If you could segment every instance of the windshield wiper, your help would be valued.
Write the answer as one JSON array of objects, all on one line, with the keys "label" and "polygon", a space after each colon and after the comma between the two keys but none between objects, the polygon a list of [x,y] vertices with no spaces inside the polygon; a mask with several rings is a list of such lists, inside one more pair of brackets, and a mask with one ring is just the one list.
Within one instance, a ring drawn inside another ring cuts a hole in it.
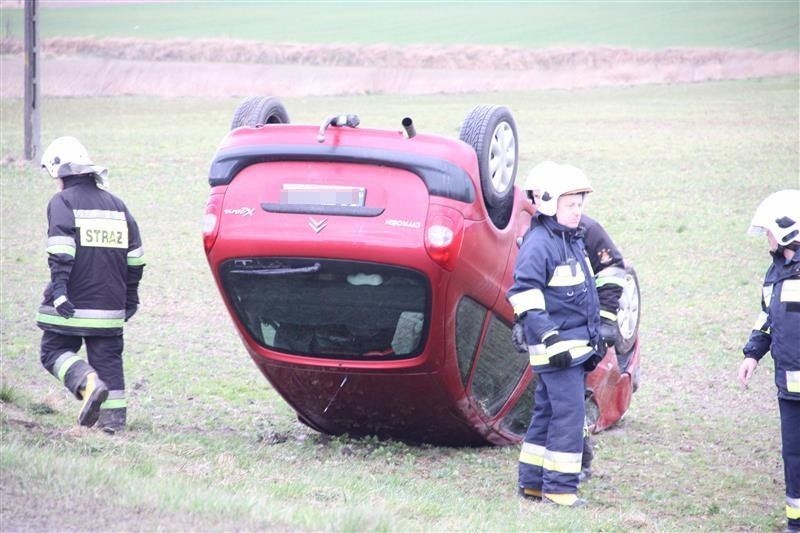
[{"label": "windshield wiper", "polygon": [[321,263],[315,263],[312,265],[301,267],[286,267],[282,266],[268,267],[263,267],[257,264],[251,265],[245,265],[241,268],[229,271],[231,274],[237,274],[271,276],[288,275],[312,273],[320,271],[321,267]]}]

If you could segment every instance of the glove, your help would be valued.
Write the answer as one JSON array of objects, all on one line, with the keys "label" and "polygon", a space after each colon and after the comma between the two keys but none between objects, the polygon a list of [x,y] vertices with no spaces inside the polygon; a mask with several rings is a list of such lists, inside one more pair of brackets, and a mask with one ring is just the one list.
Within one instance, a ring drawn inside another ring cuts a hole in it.
[{"label": "glove", "polygon": [[524,330],[521,322],[515,321],[512,327],[511,334],[511,340],[514,347],[517,352],[522,353],[528,353],[528,348],[526,340],[524,334]]},{"label": "glove", "polygon": [[126,295],[125,316],[124,322],[126,322],[137,312],[140,301],[138,295],[137,284],[132,286],[128,286]]},{"label": "glove", "polygon": [[583,368],[588,372],[593,371],[603,359],[603,355],[597,353],[593,353],[583,364]]},{"label": "glove", "polygon": [[131,305],[126,305],[124,322],[125,321],[126,322],[136,313],[138,309],[138,305],[134,304],[129,304]]},{"label": "glove", "polygon": [[71,318],[75,312],[75,308],[71,301],[68,298],[66,291],[66,287],[62,285],[53,286],[53,304],[56,311],[62,318]]},{"label": "glove", "polygon": [[[571,367],[572,358],[571,354],[567,350],[557,353],[549,357],[549,364],[554,367],[564,369]],[[551,346],[561,341],[559,334],[555,334],[551,335],[544,340],[545,345],[549,348]]]},{"label": "glove", "polygon": [[605,318],[601,318],[599,332],[603,342],[607,346],[614,346],[618,338],[618,328],[616,322]]}]

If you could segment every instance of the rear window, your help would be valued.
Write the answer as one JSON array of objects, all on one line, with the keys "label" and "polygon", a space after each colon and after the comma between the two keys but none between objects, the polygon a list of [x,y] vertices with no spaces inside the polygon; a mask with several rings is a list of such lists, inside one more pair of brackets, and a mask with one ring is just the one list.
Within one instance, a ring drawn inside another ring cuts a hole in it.
[{"label": "rear window", "polygon": [[327,358],[365,360],[387,360],[413,357],[422,351],[428,331],[430,291],[427,279],[417,271],[371,263],[323,259],[291,258],[244,258],[226,261],[220,268],[223,285],[238,317],[252,337],[264,347],[281,352]]}]

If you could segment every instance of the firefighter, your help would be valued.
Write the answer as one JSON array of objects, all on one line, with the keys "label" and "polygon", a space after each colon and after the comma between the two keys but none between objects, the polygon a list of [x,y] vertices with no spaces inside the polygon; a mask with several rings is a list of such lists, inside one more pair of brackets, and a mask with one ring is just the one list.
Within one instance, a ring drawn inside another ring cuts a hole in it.
[{"label": "firefighter", "polygon": [[[600,304],[600,335],[606,347],[614,346],[618,339],[617,311],[619,307],[619,301],[624,289],[626,275],[623,256],[601,224],[586,214],[582,214],[580,225],[584,232],[584,241],[594,276]],[[535,204],[541,199],[541,183],[550,171],[558,168],[558,164],[551,161],[546,161],[536,165],[527,176],[522,187],[529,199]],[[584,442],[584,452],[580,478],[582,482],[591,476],[591,465],[594,454],[590,435],[586,427]],[[526,353],[528,348],[525,344],[520,322],[515,322],[512,331],[512,342],[519,353]],[[538,223],[535,217],[531,222],[532,227]],[[624,362],[619,360],[620,367],[624,370]],[[618,358],[625,354],[617,354]]]},{"label": "firefighter", "polygon": [[522,327],[533,371],[538,375],[532,419],[525,436],[519,460],[519,492],[522,496],[538,498],[564,506],[577,507],[587,504],[577,494],[582,458],[585,413],[584,408],[584,378],[586,369],[593,369],[602,357],[599,329],[599,301],[579,224],[585,195],[593,190],[583,171],[569,165],[553,165],[542,178],[537,223],[525,236],[518,255],[514,273],[514,282],[507,296]]},{"label": "firefighter", "polygon": [[[59,191],[51,199],[47,208],[48,226],[47,251],[50,276],[37,317],[37,326],[43,330],[41,345],[41,364],[83,403],[77,420],[79,425],[89,427],[94,425],[109,433],[124,430],[126,421],[126,403],[122,356],[123,348],[123,323],[133,316],[139,305],[138,288],[144,265],[143,250],[137,223],[122,201],[107,191],[107,169],[94,164],[82,144],[74,137],[60,137],[52,142],[42,155],[41,165],[56,181]],[[76,354],[85,341],[88,363]]]},{"label": "firefighter", "polygon": [[782,190],[767,197],[759,205],[751,222],[748,233],[752,235],[766,235],[773,261],[766,273],[762,290],[761,309],[748,341],[743,349],[744,357],[738,369],[738,379],[745,389],[761,358],[770,350],[773,359],[781,424],[782,446],[786,491],[787,532],[800,532],[800,422],[800,253],[800,190]]},{"label": "firefighter", "polygon": [[[596,220],[582,213],[580,225],[584,233],[584,240],[588,256],[593,270],[600,303],[600,333],[607,346],[612,346],[616,343],[618,335],[617,316],[619,301],[624,289],[626,276],[624,259],[621,253],[603,226]],[[523,187],[529,199],[536,204],[540,194],[540,183],[548,170],[556,167],[557,163],[546,161],[535,166],[526,178]],[[535,225],[538,221],[533,219],[531,225]]]}]

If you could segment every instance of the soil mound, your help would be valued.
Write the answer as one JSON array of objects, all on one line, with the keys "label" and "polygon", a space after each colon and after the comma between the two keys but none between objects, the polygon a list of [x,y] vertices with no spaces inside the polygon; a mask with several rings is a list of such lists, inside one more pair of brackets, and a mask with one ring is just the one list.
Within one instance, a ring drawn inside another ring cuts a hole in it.
[{"label": "soil mound", "polygon": [[[750,49],[689,49],[639,50],[610,47],[537,49],[505,46],[369,45],[268,43],[217,39],[196,40],[178,39],[167,40],[68,38],[55,38],[42,41],[42,90],[44,95],[94,95],[145,94],[169,96],[195,95],[206,96],[260,94],[303,95],[384,93],[410,94],[541,89],[655,83],[678,83],[798,75],[798,54],[793,51],[766,52]],[[0,65],[3,69],[0,92],[4,96],[21,96],[23,79],[22,42],[7,40],[0,42]]]},{"label": "soil mound", "polygon": [[[797,61],[797,53],[785,51],[767,52],[751,49],[695,49],[637,50],[617,47],[561,48],[540,49],[508,46],[426,45],[392,46],[380,44],[369,45],[268,43],[227,39],[198,39],[147,40],[132,38],[51,38],[43,41],[42,51],[50,55],[88,56],[113,59],[156,61],[244,63],[387,68],[418,68],[480,70],[509,70],[554,69],[569,67],[587,68],[603,68],[623,63],[635,65],[668,65],[681,64],[691,66],[718,65],[733,63],[772,62]],[[22,53],[22,41],[7,41],[0,42],[0,53]]]}]

